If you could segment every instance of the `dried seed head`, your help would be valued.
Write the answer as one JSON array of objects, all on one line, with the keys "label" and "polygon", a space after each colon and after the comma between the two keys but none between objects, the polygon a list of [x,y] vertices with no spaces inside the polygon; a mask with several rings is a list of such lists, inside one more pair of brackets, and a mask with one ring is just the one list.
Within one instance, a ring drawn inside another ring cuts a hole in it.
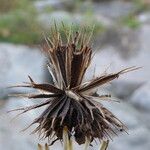
[{"label": "dried seed head", "polygon": [[[47,107],[43,113],[39,117],[34,120],[32,124],[38,124],[38,126],[33,133],[37,132],[43,135],[44,138],[53,139],[51,145],[57,140],[63,140],[63,129],[67,127],[69,139],[73,135],[77,143],[80,144],[86,143],[86,139],[90,140],[90,142],[97,138],[100,140],[106,139],[111,139],[113,135],[117,135],[117,131],[125,131],[125,127],[121,121],[101,104],[101,100],[109,97],[111,99],[111,95],[99,95],[92,90],[97,87],[98,87],[107,83],[119,77],[119,75],[132,70],[137,69],[133,67],[125,69],[116,73],[104,75],[91,80],[86,83],[82,83],[83,78],[87,69],[91,62],[92,50],[89,43],[91,35],[87,35],[87,33],[81,33],[81,31],[77,32],[73,35],[72,31],[65,30],[66,40],[66,44],[62,39],[61,35],[56,26],[51,32],[53,37],[49,38],[45,38],[48,46],[45,50],[47,57],[48,55],[49,61],[48,68],[53,79],[53,84],[47,83],[41,84],[37,83],[29,76],[30,83],[23,85],[18,87],[25,87],[32,88],[42,91],[36,94],[24,95],[30,98],[47,98],[39,104],[24,108],[16,109],[17,110],[22,110],[22,113],[47,105]],[[99,99],[100,102],[97,102],[96,99]],[[52,138],[56,136],[56,140]]]}]

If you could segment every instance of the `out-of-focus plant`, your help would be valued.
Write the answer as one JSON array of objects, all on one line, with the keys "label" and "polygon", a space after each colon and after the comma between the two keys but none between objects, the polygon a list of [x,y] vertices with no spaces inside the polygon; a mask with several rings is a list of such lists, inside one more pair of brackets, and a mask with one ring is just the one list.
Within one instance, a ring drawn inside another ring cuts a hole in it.
[{"label": "out-of-focus plant", "polygon": [[18,7],[19,3],[19,1],[17,0],[0,0],[0,13],[5,13],[10,11],[17,8],[15,7]]},{"label": "out-of-focus plant", "polygon": [[[37,20],[37,13],[31,1],[25,0],[6,0],[5,2],[0,4],[1,9],[2,13],[0,13],[0,41],[11,42],[15,43],[32,44],[39,43],[41,35],[42,27],[38,21]],[[8,9],[4,8],[8,5]],[[2,1],[4,0],[0,0],[0,2]]]},{"label": "out-of-focus plant", "polygon": [[129,15],[125,16],[122,20],[122,25],[124,25],[130,28],[134,29],[138,28],[141,24],[137,18],[137,16],[133,15]]},{"label": "out-of-focus plant", "polygon": [[135,0],[133,1],[134,3],[136,8],[135,9],[132,13],[132,14],[136,15],[144,11],[150,10],[150,1],[148,0]]},{"label": "out-of-focus plant", "polygon": [[6,13],[12,11],[10,12],[23,9],[25,10],[26,9],[30,9],[28,8],[32,7],[32,1],[30,0],[0,0],[0,12],[2,13]]},{"label": "out-of-focus plant", "polygon": [[122,19],[121,17],[121,25],[126,26],[133,29],[138,29],[136,28],[140,27],[141,24],[139,20],[138,19],[138,15],[143,12],[149,10],[150,10],[150,2],[147,2],[150,0],[134,0],[133,3],[135,7],[128,15],[123,17]]},{"label": "out-of-focus plant", "polygon": [[40,40],[41,32],[40,34],[42,27],[38,23],[36,20],[35,16],[31,14],[20,12],[21,13],[15,12],[17,13],[13,12],[15,13],[1,15],[0,18],[0,41],[4,41],[16,43],[31,44],[38,43]]},{"label": "out-of-focus plant", "polygon": [[[37,20],[39,14],[38,13],[36,9],[34,8],[33,1],[25,0],[5,0],[0,0],[1,3],[0,8],[1,13],[0,14],[0,41],[16,43],[29,44],[35,44],[40,43],[41,37],[41,32],[46,30],[45,29],[44,23],[39,22],[38,18]],[[82,25],[86,25],[87,24],[91,25],[95,24],[95,28],[94,33],[96,35],[104,31],[105,31],[105,26],[96,19],[93,13],[92,8],[93,7],[88,7],[91,5],[89,4],[84,8],[84,12],[79,11],[81,6],[80,5],[80,1],[76,1],[78,2],[75,2],[75,7],[73,12],[69,12],[73,17],[75,13],[79,14],[79,21],[77,18],[73,20],[73,19],[68,22],[67,21],[64,23],[72,23],[74,24],[73,29],[74,30]],[[48,6],[44,9],[44,13],[50,13],[54,11],[53,7]],[[63,30],[60,26],[60,31]],[[73,4],[74,6],[74,1]]]}]

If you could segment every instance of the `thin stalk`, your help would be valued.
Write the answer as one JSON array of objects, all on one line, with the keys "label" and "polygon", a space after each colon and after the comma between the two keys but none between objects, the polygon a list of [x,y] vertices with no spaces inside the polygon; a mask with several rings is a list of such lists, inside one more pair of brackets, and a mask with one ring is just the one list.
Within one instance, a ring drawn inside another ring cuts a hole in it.
[{"label": "thin stalk", "polygon": [[90,146],[90,140],[91,142],[90,138],[86,138],[85,146],[84,150],[88,150],[89,144]]},{"label": "thin stalk", "polygon": [[68,131],[67,127],[64,127],[63,134],[63,138],[64,150],[73,150],[72,141],[71,137],[70,140],[68,136]]},{"label": "thin stalk", "polygon": [[100,149],[101,150],[106,150],[108,148],[109,140],[105,141],[102,141],[102,143]]},{"label": "thin stalk", "polygon": [[38,150],[43,150],[43,148],[39,143],[38,146]]},{"label": "thin stalk", "polygon": [[45,145],[44,149],[43,148],[43,146],[39,144],[38,145],[38,150],[43,150],[49,150],[48,144],[45,144]]}]

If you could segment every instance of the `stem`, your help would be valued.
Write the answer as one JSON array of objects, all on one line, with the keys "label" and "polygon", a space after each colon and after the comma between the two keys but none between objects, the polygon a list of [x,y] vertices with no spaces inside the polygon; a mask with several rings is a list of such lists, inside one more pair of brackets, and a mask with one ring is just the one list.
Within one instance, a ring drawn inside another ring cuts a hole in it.
[{"label": "stem", "polygon": [[90,144],[90,138],[88,138],[86,137],[85,147],[84,150],[88,150],[88,148]]},{"label": "stem", "polygon": [[[38,150],[43,150],[43,146],[39,144],[38,145]],[[45,144],[45,146],[44,150],[49,150],[48,144]]]},{"label": "stem", "polygon": [[64,127],[63,134],[63,138],[64,150],[73,150],[72,141],[71,137],[70,140],[68,136],[68,131],[67,127]]},{"label": "stem", "polygon": [[105,141],[102,141],[101,147],[100,150],[106,150],[108,148],[109,140]]},{"label": "stem", "polygon": [[39,143],[38,146],[38,150],[43,150],[43,148]]},{"label": "stem", "polygon": [[48,144],[45,144],[45,150],[49,150],[49,148]]}]

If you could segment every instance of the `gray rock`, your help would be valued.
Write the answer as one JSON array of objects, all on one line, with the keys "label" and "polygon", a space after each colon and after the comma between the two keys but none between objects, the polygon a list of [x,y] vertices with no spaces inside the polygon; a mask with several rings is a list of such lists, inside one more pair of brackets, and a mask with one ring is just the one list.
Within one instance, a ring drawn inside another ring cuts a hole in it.
[{"label": "gray rock", "polygon": [[53,9],[59,9],[63,7],[64,6],[64,2],[66,2],[66,0],[60,0],[62,1],[58,0],[41,0],[43,1],[39,0],[37,1],[35,1],[34,4],[36,8],[38,11],[42,11],[47,7],[51,7]]},{"label": "gray rock", "polygon": [[140,108],[144,110],[149,110],[150,112],[150,82],[146,84],[145,84],[141,87],[136,90],[133,94],[131,98],[131,101],[135,106]]},{"label": "gray rock", "polygon": [[55,11],[57,12],[47,13],[43,13],[40,15],[39,15],[38,19],[41,24],[43,24],[44,27],[48,29],[49,29],[50,26],[54,24],[54,20],[55,21],[59,24],[63,23],[62,22],[62,21],[66,23],[71,25],[73,22],[72,15],[66,11]]},{"label": "gray rock", "polygon": [[[89,70],[88,78],[92,77],[94,73],[94,69],[95,67],[95,76],[99,76],[105,72],[113,73],[118,71],[124,68],[134,66],[142,66],[142,68],[136,71],[131,72],[123,75],[118,78],[116,83],[114,80],[113,85],[115,86],[116,90],[114,90],[116,95],[124,97],[124,96],[128,95],[130,96],[134,90],[136,90],[139,86],[145,82],[148,82],[150,79],[150,58],[149,60],[150,52],[149,50],[150,46],[150,41],[149,43],[150,35],[150,26],[147,24],[142,26],[139,30],[137,35],[140,35],[138,40],[139,44],[139,46],[135,52],[129,52],[130,57],[122,57],[125,52],[125,50],[121,51],[122,50],[118,51],[115,46],[110,43],[101,48],[101,51],[98,51],[101,45],[97,46],[98,47],[94,49],[97,50],[97,51],[93,59],[93,61]],[[128,88],[127,90],[124,88]],[[118,92],[122,92],[122,94],[120,93]],[[130,44],[130,43],[131,42],[127,43]]]},{"label": "gray rock", "polygon": [[[129,132],[129,135],[125,134],[119,135],[118,137],[114,138],[114,140],[109,142],[109,146],[108,149],[115,150],[144,150],[142,149],[146,150],[149,150],[150,143],[149,142],[150,138],[149,134],[149,130],[143,126],[141,126],[136,128],[132,130],[127,131]],[[91,150],[95,150],[99,148],[99,144],[95,144],[95,142],[93,148],[89,149]]]},{"label": "gray rock", "polygon": [[122,26],[122,27],[115,25],[116,26],[111,26],[96,40],[96,44],[100,44],[101,47],[104,47],[110,45],[118,52],[123,59],[132,57],[132,56],[137,54],[139,50],[140,44],[140,37],[138,36],[140,31],[138,29],[134,30],[133,30],[130,28]]},{"label": "gray rock", "polygon": [[138,119],[139,115],[138,111],[130,105],[124,102],[116,103],[118,102],[103,102],[103,105],[108,109],[119,119],[126,125],[129,130],[135,129],[137,127],[141,124]]},{"label": "gray rock", "polygon": [[[1,120],[0,129],[0,149],[11,150],[9,149],[20,150],[26,150],[26,149],[30,150],[37,149],[37,144],[36,142],[38,141],[36,136],[34,135],[29,136],[31,129],[29,132],[25,131],[26,132],[19,132],[25,128],[25,125],[27,125],[27,120],[29,124],[29,119],[28,119],[24,117],[20,119],[21,118],[14,119],[16,120],[11,121],[16,114],[9,114],[5,112],[11,109],[5,106],[4,104],[3,108],[0,109],[0,122]],[[12,100],[12,104],[16,103],[17,104],[18,102],[13,101],[13,98]],[[17,100],[20,101],[20,99]],[[7,102],[6,105],[7,106]],[[12,106],[14,106],[13,104]]]},{"label": "gray rock", "polygon": [[148,129],[143,126],[139,126],[141,127],[138,127],[132,130],[129,130],[129,135],[123,135],[116,138],[115,138],[113,142],[110,142],[110,149],[113,150],[140,150],[144,149],[145,150],[149,150],[150,143],[149,142],[150,138],[149,133],[149,129]]},{"label": "gray rock", "polygon": [[[141,116],[142,113],[138,111],[129,104],[125,103],[119,103],[105,102],[105,103],[103,102],[106,107],[114,114],[127,126],[128,130],[127,129],[128,134],[124,133],[121,134],[121,133],[117,136],[113,138],[113,141],[110,141],[109,148],[109,149],[114,150],[136,150],[136,149],[140,150],[144,149],[145,150],[149,150],[150,142],[149,144],[150,137],[149,132],[149,128],[145,125],[149,123],[147,121],[147,123],[142,121]],[[94,147],[90,149],[93,150],[98,149],[99,145],[98,141],[96,145],[93,141]]]},{"label": "gray rock", "polygon": [[122,81],[118,80],[114,82],[113,82],[109,88],[109,92],[110,91],[114,93],[115,93],[116,96],[124,100],[129,101],[130,96],[132,95],[135,90],[139,88],[142,84],[143,83],[138,83],[130,81],[129,82],[127,81]]},{"label": "gray rock", "polygon": [[139,15],[138,18],[138,19],[141,23],[150,24],[150,12],[148,11],[149,12],[144,12]]},{"label": "gray rock", "polygon": [[1,90],[0,95],[1,99],[4,98],[6,98],[8,93],[12,90],[10,89],[5,88],[12,85],[20,84],[23,82],[28,81],[28,75],[31,75],[34,79],[36,81],[41,82],[41,81],[43,78],[43,73],[44,75],[43,68],[45,67],[44,64],[44,58],[39,49],[31,47],[19,45],[10,44],[6,43],[0,43],[0,66],[2,66],[0,70],[0,86]]},{"label": "gray rock", "polygon": [[135,6],[132,4],[134,3],[132,3],[128,1],[129,2],[125,1],[117,0],[115,1],[105,1],[100,3],[96,3],[95,5],[94,12],[95,10],[95,14],[103,14],[103,15],[114,19],[119,18],[123,16],[126,16],[127,15],[135,9]]},{"label": "gray rock", "polygon": [[[114,114],[127,126],[128,130],[127,129],[128,134],[124,133],[123,134],[119,134],[117,137],[113,138],[113,141],[110,141],[109,148],[109,149],[114,150],[134,150],[138,149],[139,150],[143,149],[145,150],[149,150],[149,145],[150,147],[149,140],[150,140],[149,129],[147,126],[148,122],[143,122],[141,114],[142,114],[140,111],[133,108],[131,104],[120,102],[122,103],[105,102],[102,103]],[[98,145],[94,143],[94,146],[92,150],[98,149],[99,145],[98,143]],[[144,118],[144,115],[143,116]]]}]

